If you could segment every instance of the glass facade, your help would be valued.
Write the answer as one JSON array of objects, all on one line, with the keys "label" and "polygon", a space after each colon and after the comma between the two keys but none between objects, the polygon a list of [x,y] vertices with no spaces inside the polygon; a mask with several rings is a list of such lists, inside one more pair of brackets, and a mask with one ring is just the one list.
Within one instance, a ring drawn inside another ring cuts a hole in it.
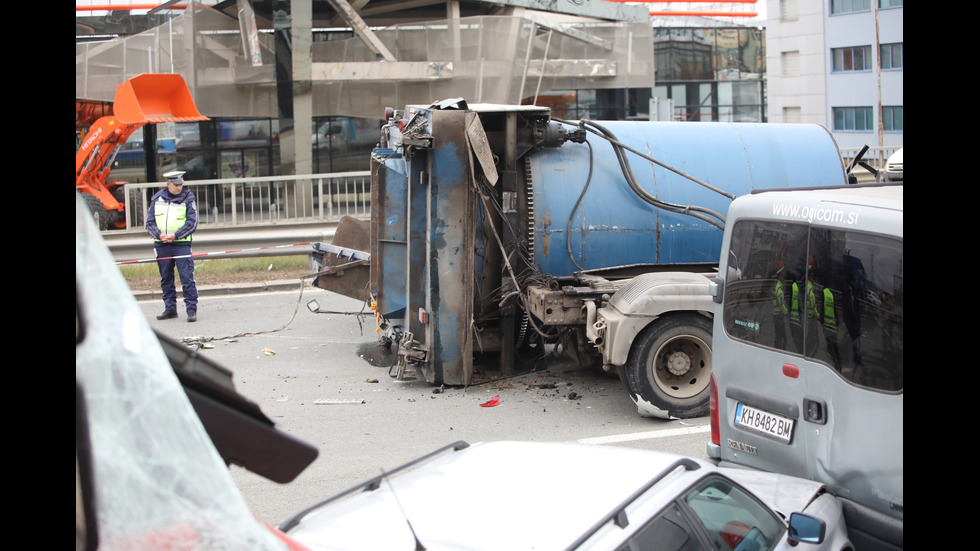
[{"label": "glass facade", "polygon": [[764,93],[764,76],[766,71],[764,30],[755,28],[693,29],[654,29],[655,85],[651,96],[673,103],[673,120],[692,121],[765,122]]},{"label": "glass facade", "polygon": [[378,142],[383,121],[352,117],[317,117],[314,121],[315,132],[312,138],[313,152],[313,172],[318,173],[361,171],[370,169],[369,153]]}]

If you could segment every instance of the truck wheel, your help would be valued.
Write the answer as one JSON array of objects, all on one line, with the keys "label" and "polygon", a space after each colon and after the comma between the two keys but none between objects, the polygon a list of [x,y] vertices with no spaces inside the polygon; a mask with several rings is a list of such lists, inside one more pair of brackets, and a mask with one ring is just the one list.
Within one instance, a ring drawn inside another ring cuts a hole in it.
[{"label": "truck wheel", "polygon": [[679,314],[660,318],[640,333],[632,347],[625,366],[625,384],[640,413],[646,416],[669,418],[689,418],[707,415],[709,407],[709,384],[712,362],[712,326],[709,318],[696,314]]},{"label": "truck wheel", "polygon": [[108,227],[108,214],[102,202],[96,197],[87,193],[82,193],[82,196],[85,202],[93,216],[97,227],[99,231],[105,231]]},{"label": "truck wheel", "polygon": [[[132,215],[128,214],[125,210],[117,214],[115,221],[111,224],[121,229],[126,229],[127,217],[133,228],[141,227],[143,224],[143,215],[141,212],[141,199],[140,190],[134,189],[129,191],[130,204],[134,211]],[[126,184],[124,181],[112,190],[113,197],[118,202],[125,205],[126,188]]]}]

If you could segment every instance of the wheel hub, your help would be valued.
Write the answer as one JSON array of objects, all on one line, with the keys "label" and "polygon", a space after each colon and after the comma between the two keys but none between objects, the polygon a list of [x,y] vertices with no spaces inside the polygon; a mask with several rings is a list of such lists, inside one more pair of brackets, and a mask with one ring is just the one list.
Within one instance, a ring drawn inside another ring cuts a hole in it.
[{"label": "wheel hub", "polygon": [[683,375],[689,371],[691,367],[691,359],[689,355],[682,351],[673,351],[666,359],[666,367],[669,372],[675,376],[679,376]]}]

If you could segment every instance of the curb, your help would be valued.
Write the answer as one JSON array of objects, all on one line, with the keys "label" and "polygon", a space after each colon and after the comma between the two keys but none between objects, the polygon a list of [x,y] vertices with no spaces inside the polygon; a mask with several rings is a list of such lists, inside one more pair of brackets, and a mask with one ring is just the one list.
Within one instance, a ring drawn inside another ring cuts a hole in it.
[{"label": "curb", "polygon": [[[298,290],[301,284],[299,280],[277,280],[273,281],[220,285],[197,286],[199,297],[203,297],[260,293],[264,292]],[[158,290],[151,291],[133,291],[133,296],[139,301],[162,300],[162,291]],[[303,281],[304,288],[312,288],[311,281]],[[178,299],[182,298],[182,291],[178,288]]]}]

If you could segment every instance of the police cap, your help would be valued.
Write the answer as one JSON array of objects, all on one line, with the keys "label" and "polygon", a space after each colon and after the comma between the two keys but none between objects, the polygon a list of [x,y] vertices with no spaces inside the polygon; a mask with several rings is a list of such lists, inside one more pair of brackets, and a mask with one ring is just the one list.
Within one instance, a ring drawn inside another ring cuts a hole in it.
[{"label": "police cap", "polygon": [[177,184],[183,184],[183,175],[187,172],[177,170],[179,171],[171,171],[164,174],[164,177],[170,182]]}]

